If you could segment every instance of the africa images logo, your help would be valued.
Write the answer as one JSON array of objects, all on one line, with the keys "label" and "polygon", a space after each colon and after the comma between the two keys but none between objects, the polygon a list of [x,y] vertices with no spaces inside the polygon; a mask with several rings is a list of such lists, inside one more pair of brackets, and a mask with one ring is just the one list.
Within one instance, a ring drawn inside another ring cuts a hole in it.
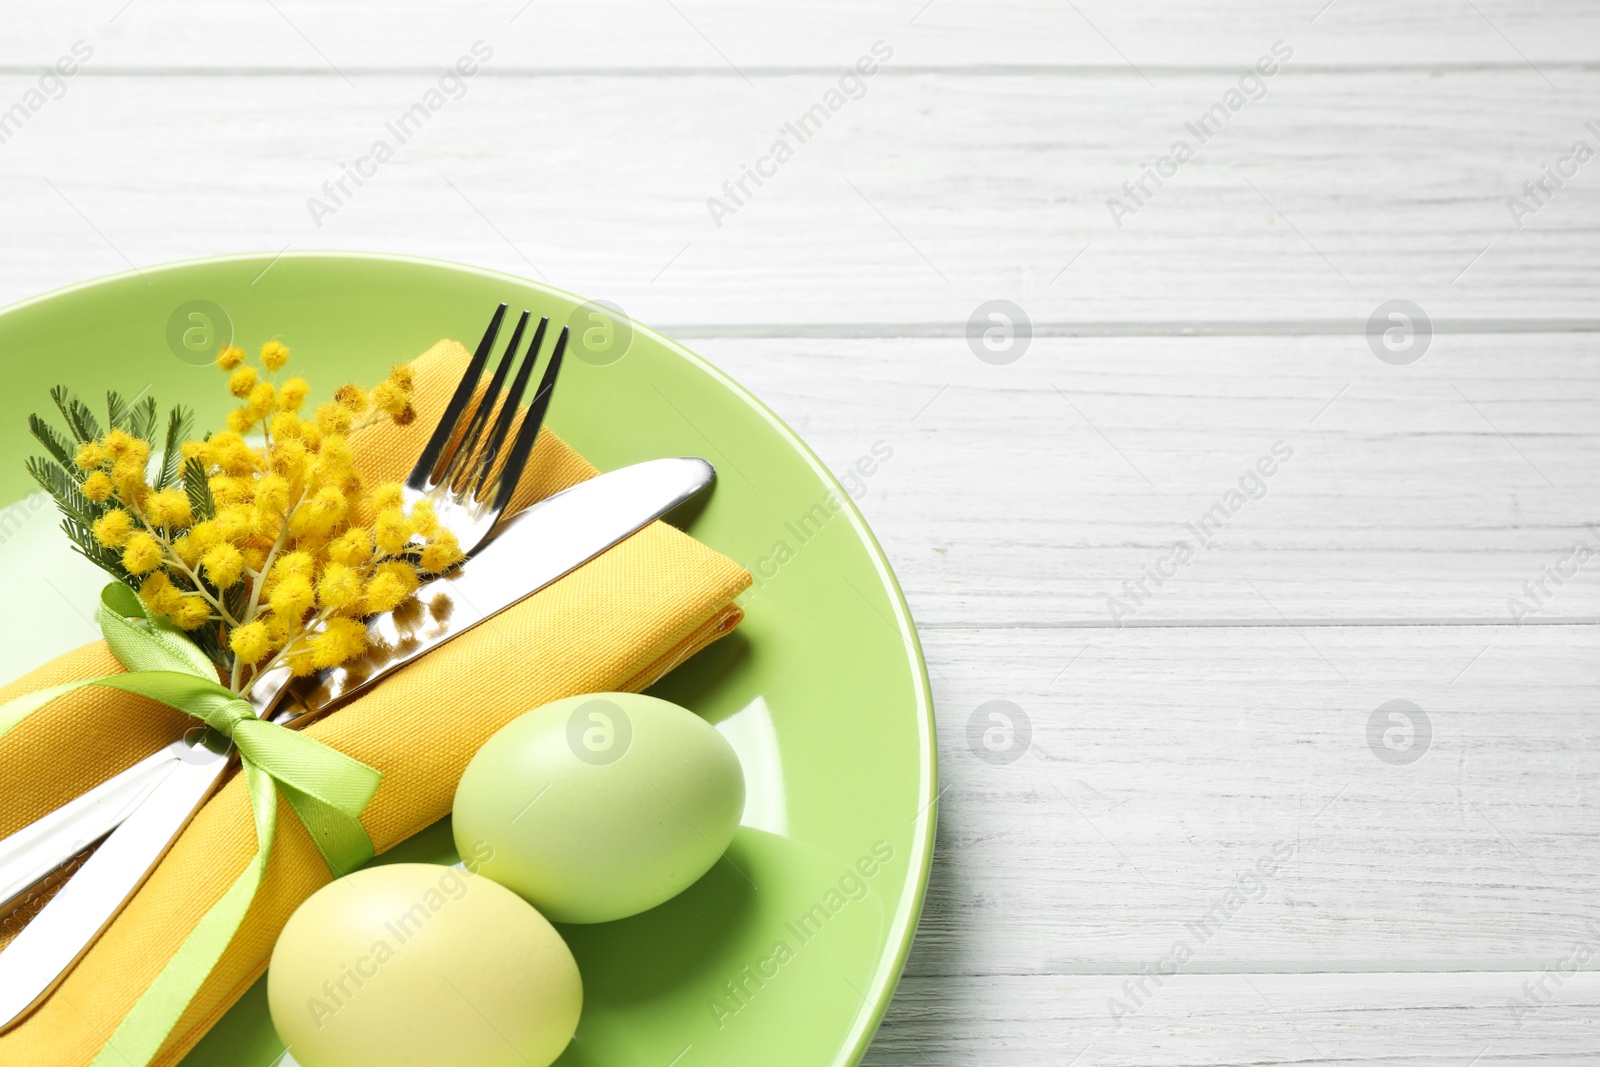
[{"label": "africa images logo", "polygon": [[722,228],[725,218],[734,214],[750,200],[767,181],[777,176],[779,169],[795,157],[799,148],[811,140],[833,116],[842,110],[849,101],[862,99],[868,92],[868,80],[879,72],[881,63],[887,63],[894,53],[894,48],[882,39],[871,45],[870,55],[863,55],[837,78],[835,85],[827,89],[818,100],[794,119],[784,122],[768,151],[750,164],[742,164],[739,176],[723,181],[721,197],[709,197],[706,202],[711,219],[718,229]]},{"label": "africa images logo", "polygon": [[871,847],[870,852],[861,856],[843,871],[836,881],[809,907],[783,926],[783,936],[777,939],[767,954],[753,963],[744,965],[734,979],[724,983],[721,995],[710,998],[708,1006],[718,1030],[725,1028],[729,1021],[750,1006],[756,996],[780,975],[782,969],[793,961],[804,947],[821,935],[829,924],[851,905],[865,899],[870,893],[870,883],[895,857],[894,847],[879,839]]}]

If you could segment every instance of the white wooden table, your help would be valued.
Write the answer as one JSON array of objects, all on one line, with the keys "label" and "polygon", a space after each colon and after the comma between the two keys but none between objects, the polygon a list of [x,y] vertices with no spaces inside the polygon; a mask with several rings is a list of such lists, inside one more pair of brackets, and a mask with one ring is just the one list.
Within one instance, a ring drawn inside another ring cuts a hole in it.
[{"label": "white wooden table", "polygon": [[[945,792],[933,885],[911,965],[868,1061],[871,1065],[1592,1064],[1600,1057],[1600,799],[1596,772],[1600,521],[1599,161],[1572,157],[1574,141],[1600,152],[1600,5],[1573,0],[1203,0],[597,1],[585,4],[99,0],[5,8],[0,36],[0,111],[23,103],[0,147],[0,302],[114,270],[218,252],[341,247],[432,255],[530,275],[618,305],[699,349],[765,398],[841,473],[881,441],[893,450],[860,500],[898,571],[925,639],[939,710]],[[1011,763],[968,747],[968,722],[991,700],[1011,701],[1032,726],[1027,750]],[[1022,308],[1032,336],[978,358],[968,320],[991,299]],[[40,70],[83,41],[93,51],[78,74],[34,98]],[[1368,320],[1395,299],[1417,306],[1391,352]],[[479,41],[479,74],[426,95]],[[371,176],[336,200],[322,188],[358,162]],[[880,41],[876,74],[829,89]],[[385,126],[423,104],[403,145]],[[804,141],[783,127],[823,105]],[[380,137],[395,149],[383,164],[359,163]],[[781,131],[793,158],[767,160]]]}]

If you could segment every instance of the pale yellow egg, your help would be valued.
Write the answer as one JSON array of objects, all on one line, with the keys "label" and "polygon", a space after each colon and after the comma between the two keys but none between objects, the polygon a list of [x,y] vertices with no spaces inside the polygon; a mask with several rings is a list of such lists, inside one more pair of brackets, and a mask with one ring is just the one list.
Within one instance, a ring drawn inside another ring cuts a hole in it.
[{"label": "pale yellow egg", "polygon": [[565,1050],[576,1028],[582,1004],[581,980],[572,954],[550,923],[519,896],[486,878],[457,868],[425,864],[394,864],[365,869],[331,883],[306,900],[290,919],[274,948],[268,976],[269,1005],[277,1033],[304,1067],[546,1067]]}]

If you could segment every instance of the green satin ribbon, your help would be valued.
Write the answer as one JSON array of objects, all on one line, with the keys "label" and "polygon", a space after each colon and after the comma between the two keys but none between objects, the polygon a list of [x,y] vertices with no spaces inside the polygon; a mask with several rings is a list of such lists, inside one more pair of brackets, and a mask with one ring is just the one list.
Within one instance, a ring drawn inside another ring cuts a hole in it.
[{"label": "green satin ribbon", "polygon": [[113,583],[103,589],[98,618],[108,646],[129,672],[51,686],[0,706],[0,735],[34,711],[69,692],[91,684],[136,693],[190,714],[232,741],[240,755],[256,828],[257,852],[240,876],[204,916],[93,1060],[94,1067],[138,1067],[151,1062],[239,928],[259,888],[276,838],[277,792],[290,804],[336,878],[373,858],[374,847],[358,818],[376,791],[381,773],[303,734],[257,718],[248,702],[216,681],[212,662],[178,629],[165,619],[147,617],[135,593],[125,585]]}]

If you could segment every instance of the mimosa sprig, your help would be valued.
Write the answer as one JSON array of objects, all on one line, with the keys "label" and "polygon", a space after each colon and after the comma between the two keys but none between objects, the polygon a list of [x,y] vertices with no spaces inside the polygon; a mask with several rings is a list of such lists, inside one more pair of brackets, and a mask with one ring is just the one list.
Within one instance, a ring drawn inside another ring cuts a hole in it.
[{"label": "mimosa sprig", "polygon": [[172,620],[206,653],[229,688],[242,693],[259,674],[283,664],[298,676],[358,657],[367,649],[363,616],[393,609],[413,594],[423,576],[445,571],[463,559],[458,543],[424,500],[406,509],[398,482],[368,488],[356,468],[349,434],[386,419],[403,426],[413,420],[411,371],[403,364],[370,391],[348,383],[306,417],[301,414],[311,389],[303,377],[276,381],[291,354],[285,345],[272,340],[262,346],[258,369],[234,346],[216,359],[238,404],[227,415],[227,428],[192,440],[192,414],[179,406],[168,413],[160,456],[153,458],[158,406],[151,397],[131,404],[108,392],[104,427],[86,403],[61,386],[50,392],[66,430],[32,415],[29,426],[48,454],[30,459],[27,468],[56,501],[64,516],[62,527],[81,554],[136,591],[148,612]]}]

